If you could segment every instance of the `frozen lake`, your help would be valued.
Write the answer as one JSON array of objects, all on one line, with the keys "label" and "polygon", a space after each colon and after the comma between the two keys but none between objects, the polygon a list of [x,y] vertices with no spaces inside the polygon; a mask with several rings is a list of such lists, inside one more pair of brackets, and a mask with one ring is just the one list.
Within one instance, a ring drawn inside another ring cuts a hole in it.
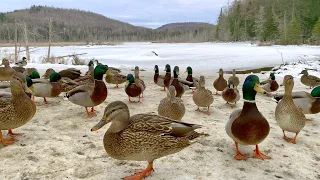
[{"label": "frozen lake", "polygon": [[[51,51],[53,56],[61,56],[76,53],[89,53],[80,57],[90,60],[89,59],[94,58],[110,66],[131,68],[137,65],[145,69],[152,69],[156,63],[163,70],[166,63],[170,64],[172,67],[178,65],[182,69],[188,66],[192,66],[194,70],[207,72],[212,71],[217,71],[220,67],[226,70],[237,69],[242,69],[255,68],[278,65],[282,63],[280,52],[283,54],[284,61],[287,62],[298,61],[299,59],[304,60],[320,59],[320,47],[314,46],[281,46],[259,47],[258,46],[245,43],[211,43],[187,44],[165,44],[143,43],[124,43],[123,45],[113,46],[76,46],[52,47]],[[42,57],[46,57],[47,49],[42,47],[31,53],[31,61],[35,63],[41,62]],[[14,52],[14,48],[0,48],[0,50],[6,49],[10,52]],[[160,56],[155,56],[152,51],[156,52]],[[23,52],[20,56],[24,56]]]}]

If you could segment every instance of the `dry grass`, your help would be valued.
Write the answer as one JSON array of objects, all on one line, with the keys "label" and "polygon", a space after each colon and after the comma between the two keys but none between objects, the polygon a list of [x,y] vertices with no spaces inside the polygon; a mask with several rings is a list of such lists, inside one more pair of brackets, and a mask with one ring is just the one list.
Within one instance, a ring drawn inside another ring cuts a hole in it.
[{"label": "dry grass", "polygon": [[256,45],[259,46],[273,46],[273,44],[269,42],[260,42]]},{"label": "dry grass", "polygon": [[6,59],[9,60],[10,63],[13,63],[15,59],[15,55],[11,53],[9,53],[7,49],[2,49],[4,50],[0,50],[0,53],[1,57]]},{"label": "dry grass", "polygon": [[[88,45],[88,42],[55,42],[51,43],[51,46],[81,46]],[[89,45],[105,45],[112,46],[121,45],[124,43],[122,42],[99,42],[95,43],[89,43]],[[48,43],[46,42],[39,42],[37,43],[29,43],[29,46],[32,47],[48,47]],[[0,47],[13,47],[16,45],[13,43],[0,43]],[[19,47],[19,42],[18,45]]]},{"label": "dry grass", "polygon": [[85,65],[87,64],[86,60],[82,59],[81,59],[76,55],[71,55],[68,57],[64,56],[60,57],[62,56],[58,57],[53,55],[49,58],[44,58],[42,59],[42,63],[60,64],[69,64],[70,59],[71,60],[73,65]]}]

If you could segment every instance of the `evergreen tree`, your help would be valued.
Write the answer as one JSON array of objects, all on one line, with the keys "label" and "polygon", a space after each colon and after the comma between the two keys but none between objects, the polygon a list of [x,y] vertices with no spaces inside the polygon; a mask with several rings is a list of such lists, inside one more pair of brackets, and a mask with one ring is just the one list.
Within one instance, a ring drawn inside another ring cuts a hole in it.
[{"label": "evergreen tree", "polygon": [[266,13],[265,16],[266,21],[265,22],[264,26],[263,39],[268,41],[273,40],[277,37],[277,35],[278,31],[277,26],[275,22],[274,17],[271,6]]},{"label": "evergreen tree", "polygon": [[219,36],[220,26],[222,26],[222,17],[223,15],[222,8],[221,8],[219,16],[217,22],[216,31],[215,38],[218,39],[219,39]]},{"label": "evergreen tree", "polygon": [[319,44],[320,42],[320,18],[319,18],[313,29],[312,33],[314,40],[316,40]]},{"label": "evergreen tree", "polygon": [[294,16],[291,21],[288,27],[287,31],[287,35],[288,43],[291,44],[301,44],[302,42],[301,29],[300,25],[295,16]]}]

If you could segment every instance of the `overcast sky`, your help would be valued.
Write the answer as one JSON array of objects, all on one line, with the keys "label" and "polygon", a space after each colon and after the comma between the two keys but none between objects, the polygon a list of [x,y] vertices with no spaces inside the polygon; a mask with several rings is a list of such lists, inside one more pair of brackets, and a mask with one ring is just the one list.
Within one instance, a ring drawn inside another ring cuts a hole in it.
[{"label": "overcast sky", "polygon": [[222,6],[226,5],[229,0],[1,0],[0,12],[5,12],[20,9],[28,8],[32,5],[42,5],[66,8],[72,8],[86,10],[104,15],[105,16],[139,26],[143,26],[152,28],[156,28],[164,24],[176,22],[203,22],[216,23],[216,20]]}]

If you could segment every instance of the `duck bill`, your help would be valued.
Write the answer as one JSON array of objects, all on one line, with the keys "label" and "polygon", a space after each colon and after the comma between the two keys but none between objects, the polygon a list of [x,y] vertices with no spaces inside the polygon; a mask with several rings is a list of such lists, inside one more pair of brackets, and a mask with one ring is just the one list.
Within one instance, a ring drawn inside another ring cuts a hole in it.
[{"label": "duck bill", "polygon": [[127,87],[129,85],[129,81],[127,79],[125,86]]},{"label": "duck bill", "polygon": [[265,90],[261,87],[260,88],[259,84],[255,84],[254,89],[255,91],[263,94],[266,94]]},{"label": "duck bill", "polygon": [[104,118],[101,120],[100,121],[100,122],[94,126],[91,130],[92,131],[96,131],[103,127],[105,125],[109,123],[110,121]]}]

